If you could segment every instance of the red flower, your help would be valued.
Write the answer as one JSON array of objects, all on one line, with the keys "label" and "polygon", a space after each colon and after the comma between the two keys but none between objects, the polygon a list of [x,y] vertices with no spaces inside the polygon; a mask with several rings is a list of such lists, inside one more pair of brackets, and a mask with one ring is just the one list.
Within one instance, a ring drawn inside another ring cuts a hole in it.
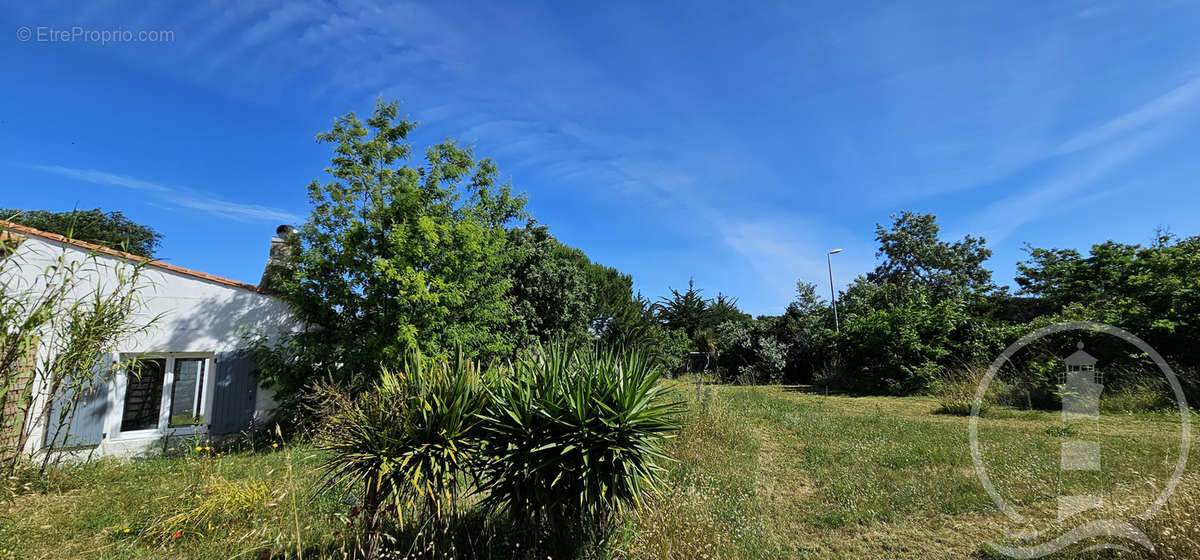
[{"label": "red flower", "polygon": [[395,509],[395,505],[393,504],[389,504],[385,507],[385,511],[390,512],[394,511]]},{"label": "red flower", "polygon": [[333,533],[335,537],[339,537],[341,536],[340,531],[334,531],[334,533]]},{"label": "red flower", "polygon": [[181,538],[182,534],[182,533],[177,531],[172,535],[172,539],[177,539]]},{"label": "red flower", "polygon": [[347,522],[347,526],[348,528],[352,528],[354,526],[354,522],[352,520]]},{"label": "red flower", "polygon": [[351,517],[356,516],[359,514],[360,510],[358,506],[352,506],[349,511]]}]

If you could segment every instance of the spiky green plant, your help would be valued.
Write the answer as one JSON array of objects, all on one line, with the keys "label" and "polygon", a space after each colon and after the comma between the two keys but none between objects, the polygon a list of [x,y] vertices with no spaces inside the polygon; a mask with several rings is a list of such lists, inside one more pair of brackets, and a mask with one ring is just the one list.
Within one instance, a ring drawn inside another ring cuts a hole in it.
[{"label": "spiky green plant", "polygon": [[668,398],[659,382],[660,372],[642,353],[572,348],[564,343],[532,350],[513,364],[513,372],[490,390],[491,402],[482,421],[485,462],[482,479],[488,494],[484,502],[504,509],[516,517],[543,523],[570,523],[603,521],[626,505],[639,502],[644,493],[655,488],[666,457],[660,444],[677,432],[682,404]]},{"label": "spiky green plant", "polygon": [[386,502],[402,508],[423,505],[436,522],[443,522],[447,513],[453,513],[460,480],[469,472],[478,451],[477,425],[486,397],[483,382],[484,373],[475,363],[462,358],[450,361],[430,359],[413,352],[408,355],[398,371],[384,370],[378,382],[371,390],[355,395],[326,386],[319,390],[327,420],[317,443],[318,448],[328,452],[328,458],[321,466],[321,488],[350,487],[360,489],[367,522],[371,527],[379,507]]}]

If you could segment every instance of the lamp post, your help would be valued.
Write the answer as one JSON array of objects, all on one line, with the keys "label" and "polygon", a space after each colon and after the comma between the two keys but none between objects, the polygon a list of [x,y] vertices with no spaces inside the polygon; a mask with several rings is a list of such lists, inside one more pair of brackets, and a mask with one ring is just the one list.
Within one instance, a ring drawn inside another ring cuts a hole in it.
[{"label": "lamp post", "polygon": [[835,322],[835,331],[840,333],[840,326],[837,311],[837,303],[832,272],[831,257],[834,254],[842,252],[843,248],[838,248],[828,252],[827,257],[827,262],[829,273],[831,296],[831,301],[833,309]]}]

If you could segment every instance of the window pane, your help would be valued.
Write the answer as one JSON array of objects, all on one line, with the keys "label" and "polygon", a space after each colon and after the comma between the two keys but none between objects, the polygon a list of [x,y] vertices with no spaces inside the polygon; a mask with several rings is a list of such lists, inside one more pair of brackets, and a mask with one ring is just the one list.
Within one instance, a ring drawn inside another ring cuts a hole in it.
[{"label": "window pane", "polygon": [[166,364],[166,359],[146,359],[137,361],[128,373],[121,427],[121,431],[141,430],[158,428]]},{"label": "window pane", "polygon": [[203,380],[203,374],[204,358],[177,358],[174,363],[174,378],[172,390],[170,426],[181,426],[200,424],[200,397]]}]

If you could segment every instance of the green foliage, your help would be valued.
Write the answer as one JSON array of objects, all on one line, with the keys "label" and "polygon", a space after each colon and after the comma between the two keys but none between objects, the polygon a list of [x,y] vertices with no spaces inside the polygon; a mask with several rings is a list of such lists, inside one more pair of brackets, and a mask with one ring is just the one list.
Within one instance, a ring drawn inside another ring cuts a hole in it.
[{"label": "green foliage", "polygon": [[833,338],[834,334],[832,314],[828,303],[819,297],[815,285],[801,281],[797,285],[796,296],[775,324],[775,336],[787,349],[784,378],[800,382],[811,382],[819,371],[827,366],[833,358]]},{"label": "green foliage", "polygon": [[131,221],[121,211],[104,212],[98,208],[90,210],[73,210],[69,212],[52,212],[44,210],[26,210],[0,209],[0,219],[78,240],[121,250],[145,257],[153,257],[161,242],[162,236],[150,227]]},{"label": "green foliage", "polygon": [[689,280],[687,290],[683,292],[670,288],[671,296],[661,298],[655,307],[656,316],[663,325],[672,330],[683,330],[689,339],[698,343],[701,336],[711,332],[720,324],[732,321],[747,321],[751,318],[737,308],[737,299],[719,293],[715,299],[707,299],[703,297],[702,290],[695,287],[693,280]]},{"label": "green foliage", "polygon": [[655,488],[667,458],[660,445],[678,429],[680,403],[670,400],[659,383],[659,369],[640,353],[575,349],[562,343],[536,348],[513,364],[514,370],[490,392],[491,404],[482,423],[484,452],[488,459],[483,470],[488,504],[498,506],[516,517],[567,528],[582,519],[603,521],[623,506],[638,502],[644,493]]},{"label": "green foliage", "polygon": [[291,239],[292,267],[281,293],[309,329],[298,336],[294,370],[267,379],[280,384],[285,393],[298,390],[306,381],[327,375],[359,389],[369,386],[381,364],[396,364],[408,352],[418,350],[429,356],[445,356],[459,346],[471,356],[488,359],[510,354],[516,344],[507,329],[512,316],[507,226],[524,216],[524,197],[513,195],[509,184],[497,185],[498,168],[490,159],[476,160],[471,150],[449,141],[426,148],[424,166],[414,168],[405,163],[412,155],[406,139],[417,123],[398,117],[398,103],[380,101],[365,124],[353,112],[336,120],[331,131],[317,135],[320,142],[335,144],[331,166],[326,171],[334,179],[324,184],[314,181],[308,188],[313,210],[308,220]]},{"label": "green foliage", "polygon": [[775,336],[777,319],[773,318],[761,318],[753,322],[731,321],[724,323],[717,327],[716,336],[719,346],[724,349],[719,359],[723,377],[727,380],[740,383],[772,383],[782,381],[785,369],[788,347]]},{"label": "green foliage", "polygon": [[384,370],[372,390],[353,395],[340,388],[319,385],[317,410],[324,416],[326,422],[315,446],[329,454],[321,467],[322,488],[348,488],[361,490],[365,514],[371,523],[382,504],[389,503],[398,507],[421,505],[438,521],[454,511],[459,481],[475,466],[479,444],[478,422],[485,403],[484,375],[476,365],[460,356],[452,362],[427,358],[413,351],[406,357],[399,371]]},{"label": "green foliage", "polygon": [[990,271],[982,265],[992,254],[986,247],[984,239],[967,235],[962,240],[951,243],[939,239],[940,229],[933,214],[917,214],[907,211],[893,218],[892,228],[888,229],[880,225],[876,225],[876,241],[880,244],[877,256],[885,259],[868,278],[875,284],[888,283],[906,285],[912,283],[928,289],[936,300],[956,297],[970,292],[986,292],[993,288]]},{"label": "green foliage", "polygon": [[954,344],[950,334],[968,319],[960,302],[952,300],[933,303],[929,292],[913,286],[885,285],[875,287],[871,294],[871,304],[850,306],[843,319],[841,332],[837,337],[839,353],[844,357],[847,380],[852,386],[864,391],[903,394],[924,391],[937,378],[938,366],[952,361]]},{"label": "green foliage", "polygon": [[1045,430],[1045,434],[1052,437],[1061,437],[1059,438],[1072,437],[1078,435],[1078,430],[1074,425],[1067,423],[1062,423],[1049,426]]},{"label": "green foliage", "polygon": [[840,301],[842,316],[841,333],[835,337],[840,362],[837,381],[844,387],[874,393],[909,394],[929,391],[946,368],[970,363],[995,351],[994,332],[980,326],[971,312],[994,290],[989,271],[981,265],[991,254],[982,239],[969,236],[952,243],[938,239],[939,228],[933,215],[906,212],[895,218],[891,229],[877,226],[877,239],[883,261],[871,274],[858,278],[850,285]]},{"label": "green foliage", "polygon": [[583,341],[589,338],[597,307],[596,296],[598,290],[591,282],[600,275],[589,275],[589,268],[596,266],[580,251],[561,244],[550,234],[545,226],[530,226],[510,231],[507,250],[510,254],[513,262],[510,272],[513,302],[513,330],[522,336],[518,346],[525,347],[540,342],[561,339]]},{"label": "green foliage", "polygon": [[1098,319],[1135,333],[1166,357],[1188,364],[1200,363],[1200,348],[1195,343],[1200,334],[1200,236],[1181,239],[1160,231],[1151,247],[1109,241],[1093,246],[1087,257],[1074,250],[1027,248],[1029,259],[1018,264],[1019,275],[1016,280],[1023,293],[1040,298],[1056,310],[1066,309],[1073,304],[1083,305],[1097,315]]},{"label": "green foliage", "polygon": [[[52,397],[54,404],[42,419],[56,426],[45,438],[52,449],[71,445],[69,438],[79,403],[113,379],[117,370],[131,363],[107,364],[104,357],[114,347],[149,330],[159,317],[145,317],[142,295],[145,284],[142,274],[146,262],[130,263],[103,261],[95,254],[81,255],[64,247],[45,264],[32,262],[0,223],[0,238],[8,242],[8,254],[0,257],[0,407],[9,410],[0,420],[0,471],[10,475],[19,465],[22,450],[33,433],[34,419],[27,412],[33,401],[33,387],[38,386]],[[63,458],[59,453],[39,454],[40,471]],[[113,273],[111,280],[103,284],[95,282],[99,270]],[[25,281],[32,276],[37,282]]]},{"label": "green foliage", "polygon": [[710,301],[702,297],[702,290],[695,288],[693,280],[689,280],[687,290],[683,293],[671,288],[671,296],[661,298],[658,304],[657,313],[659,320],[669,328],[683,330],[690,339],[694,339],[699,330],[708,326],[707,317],[710,305]]}]

